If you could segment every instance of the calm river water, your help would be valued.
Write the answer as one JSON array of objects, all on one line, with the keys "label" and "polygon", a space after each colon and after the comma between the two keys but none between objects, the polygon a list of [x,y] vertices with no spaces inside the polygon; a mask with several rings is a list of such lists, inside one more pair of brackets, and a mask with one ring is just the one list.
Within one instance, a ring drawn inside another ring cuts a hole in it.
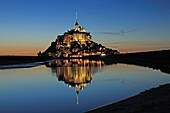
[{"label": "calm river water", "polygon": [[4,69],[0,69],[0,113],[79,113],[87,111],[91,109],[112,103],[126,98],[137,94],[152,87],[156,87],[162,84],[169,83],[170,81],[170,74],[163,73],[158,70],[154,70],[147,68],[132,65],[122,64],[113,64],[107,65],[101,61],[77,60],[75,59],[71,61],[65,60],[61,61],[61,60],[45,63],[47,64],[30,68]]}]

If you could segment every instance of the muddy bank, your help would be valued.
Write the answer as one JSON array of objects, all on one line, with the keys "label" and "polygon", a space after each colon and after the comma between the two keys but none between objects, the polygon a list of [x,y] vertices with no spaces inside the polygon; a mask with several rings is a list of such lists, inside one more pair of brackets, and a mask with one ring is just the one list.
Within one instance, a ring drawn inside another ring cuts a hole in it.
[{"label": "muddy bank", "polygon": [[98,108],[91,111],[85,112],[88,113],[170,113],[170,84],[164,84],[166,85],[162,85],[156,88],[153,88],[149,90],[143,92],[133,97],[131,97],[127,99],[123,100],[119,102],[104,106],[105,107]]}]

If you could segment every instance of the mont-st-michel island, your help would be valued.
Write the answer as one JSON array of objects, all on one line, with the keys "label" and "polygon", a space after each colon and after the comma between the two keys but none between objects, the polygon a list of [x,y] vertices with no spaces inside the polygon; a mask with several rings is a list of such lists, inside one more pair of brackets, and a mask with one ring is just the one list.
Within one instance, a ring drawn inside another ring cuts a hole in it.
[{"label": "mont-st-michel island", "polygon": [[[0,0],[0,91],[0,113],[170,113],[170,22],[170,0],[79,0]],[[79,13],[78,17],[76,11]]]},{"label": "mont-st-michel island", "polygon": [[42,56],[58,58],[79,58],[95,56],[105,56],[117,54],[120,53],[116,50],[115,50],[107,48],[104,46],[93,41],[90,32],[87,32],[85,28],[79,25],[78,22],[77,15],[76,18],[76,23],[75,21],[74,29],[69,29],[62,35],[58,35],[56,40],[53,43],[52,41],[50,47],[46,49],[43,53],[39,52],[38,55],[38,56]]}]

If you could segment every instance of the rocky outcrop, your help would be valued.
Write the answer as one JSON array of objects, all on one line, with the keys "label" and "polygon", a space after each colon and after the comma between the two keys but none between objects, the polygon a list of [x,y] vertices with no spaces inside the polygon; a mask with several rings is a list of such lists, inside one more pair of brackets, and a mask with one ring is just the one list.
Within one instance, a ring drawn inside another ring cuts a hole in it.
[{"label": "rocky outcrop", "polygon": [[104,46],[93,41],[87,41],[84,43],[83,44],[79,41],[72,41],[68,47],[68,44],[66,43],[64,43],[63,37],[58,37],[55,42],[52,42],[50,46],[46,51],[41,54],[40,52],[39,55],[40,56],[51,56],[56,58],[61,57],[80,57],[87,56],[98,55],[102,56],[109,55],[117,54],[120,53],[116,50],[114,50],[107,48]]},{"label": "rocky outcrop", "polygon": [[70,29],[62,35],[58,35],[56,40],[55,41],[51,43],[50,47],[44,52],[43,53],[39,52],[38,55],[39,56],[51,56],[55,58],[63,57],[68,58],[75,57],[79,57],[96,56],[94,55],[103,56],[116,54],[120,53],[116,50],[114,50],[107,48],[104,46],[93,41],[92,42],[92,37],[90,33],[91,32],[87,32],[84,27],[80,26],[79,26],[77,17],[76,20],[75,24],[74,29]]}]

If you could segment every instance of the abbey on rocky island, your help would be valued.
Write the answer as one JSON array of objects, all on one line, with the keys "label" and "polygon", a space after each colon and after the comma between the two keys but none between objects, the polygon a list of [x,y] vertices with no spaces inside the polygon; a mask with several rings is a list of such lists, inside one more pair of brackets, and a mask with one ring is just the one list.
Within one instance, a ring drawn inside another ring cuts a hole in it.
[{"label": "abbey on rocky island", "polygon": [[62,35],[58,35],[56,40],[55,41],[51,43],[50,47],[42,53],[40,52],[39,51],[38,56],[51,56],[55,58],[65,57],[65,58],[69,57],[70,58],[84,57],[98,55],[98,56],[102,56],[114,54],[118,54],[119,52],[116,50],[114,50],[107,48],[104,46],[93,41],[92,42],[92,37],[90,34],[90,32],[88,32],[81,26],[79,26],[77,17],[76,16],[76,20],[75,24],[74,29],[70,29]]}]

